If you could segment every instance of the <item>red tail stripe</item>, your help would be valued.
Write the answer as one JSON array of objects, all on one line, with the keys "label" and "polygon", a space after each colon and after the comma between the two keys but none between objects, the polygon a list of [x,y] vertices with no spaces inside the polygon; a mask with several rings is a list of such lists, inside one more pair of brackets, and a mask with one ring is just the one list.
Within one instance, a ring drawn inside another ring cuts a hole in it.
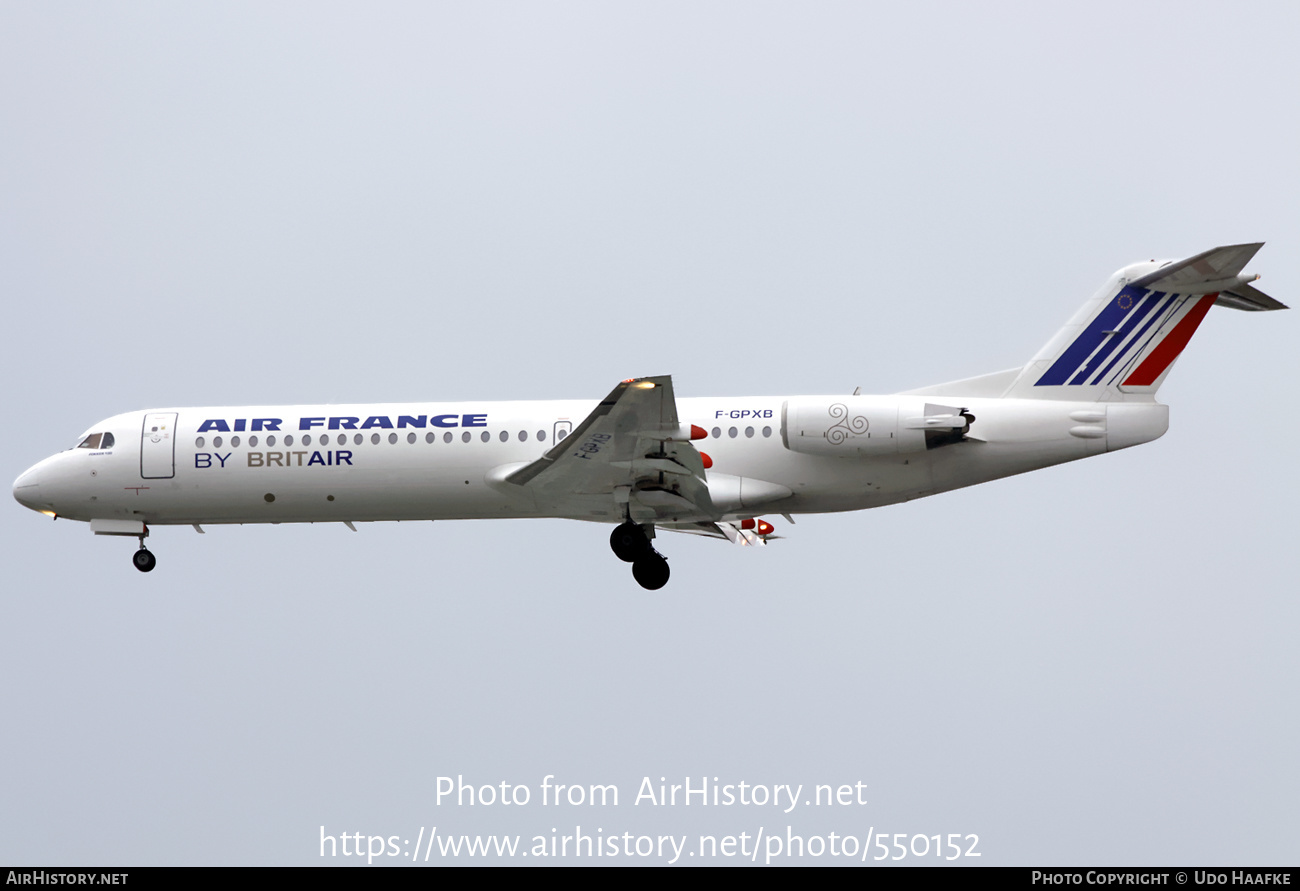
[{"label": "red tail stripe", "polygon": [[1120,386],[1149,386],[1159,377],[1180,354],[1190,340],[1208,311],[1218,297],[1218,292],[1200,297],[1198,302],[1130,376]]}]

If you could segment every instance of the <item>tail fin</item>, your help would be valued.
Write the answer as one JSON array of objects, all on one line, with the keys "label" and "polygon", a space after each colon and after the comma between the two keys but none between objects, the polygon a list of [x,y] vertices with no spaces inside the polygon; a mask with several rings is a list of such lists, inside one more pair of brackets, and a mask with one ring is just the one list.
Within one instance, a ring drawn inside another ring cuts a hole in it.
[{"label": "tail fin", "polygon": [[1004,395],[1008,397],[1062,399],[1076,401],[1120,399],[1125,394],[1153,396],[1212,305],[1217,304],[1245,310],[1273,310],[1287,307],[1249,285],[1259,276],[1241,274],[1241,270],[1262,246],[1262,242],[1214,248],[1179,262],[1139,262],[1118,271],[1019,373]]}]

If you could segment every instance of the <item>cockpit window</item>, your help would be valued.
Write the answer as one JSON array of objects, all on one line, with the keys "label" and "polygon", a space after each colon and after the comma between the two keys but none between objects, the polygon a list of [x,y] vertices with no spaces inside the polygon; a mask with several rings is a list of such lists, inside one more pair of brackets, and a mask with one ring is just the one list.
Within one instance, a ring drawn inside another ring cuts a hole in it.
[{"label": "cockpit window", "polygon": [[109,449],[113,447],[115,443],[115,439],[112,433],[106,432],[102,433],[93,433],[85,437],[77,447],[78,448],[95,450],[102,449]]}]

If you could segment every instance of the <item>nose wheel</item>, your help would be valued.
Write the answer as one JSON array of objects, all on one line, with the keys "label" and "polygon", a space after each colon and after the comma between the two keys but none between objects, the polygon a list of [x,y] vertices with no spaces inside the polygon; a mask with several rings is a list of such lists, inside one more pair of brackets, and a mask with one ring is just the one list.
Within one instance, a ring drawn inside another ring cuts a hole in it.
[{"label": "nose wheel", "polygon": [[140,572],[150,572],[156,567],[156,557],[147,549],[142,547],[133,554],[133,564]]},{"label": "nose wheel", "polygon": [[143,533],[139,537],[139,548],[134,554],[132,560],[136,569],[142,572],[150,572],[156,567],[156,557],[145,547],[144,540],[149,533],[146,525]]}]

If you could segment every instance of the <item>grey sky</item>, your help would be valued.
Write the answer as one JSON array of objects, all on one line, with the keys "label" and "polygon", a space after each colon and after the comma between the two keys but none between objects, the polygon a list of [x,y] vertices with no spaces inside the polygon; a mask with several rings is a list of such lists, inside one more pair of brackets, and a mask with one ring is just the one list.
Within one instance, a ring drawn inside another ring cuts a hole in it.
[{"label": "grey sky", "polygon": [[[672,373],[678,395],[890,392],[1022,364],[1119,265],[1245,241],[1269,242],[1251,266],[1273,297],[1300,302],[1296,9],[1292,4],[692,4],[4,4],[0,9],[0,274],[10,338],[1,358],[8,481],[102,417],[157,405],[601,397],[622,377]],[[0,514],[6,555],[0,613],[0,863],[318,863],[319,830],[412,838],[421,825],[451,832],[755,833],[979,833],[982,864],[1295,864],[1297,830],[1295,509],[1296,315],[1214,311],[1162,389],[1172,429],[1149,446],[876,512],[778,521],[783,540],[757,554],[685,535],[660,539],[674,575],[664,592],[642,592],[606,547],[606,528],[562,521],[288,526],[156,530],[157,571],[144,577],[128,565],[132,542],[92,537],[84,524],[48,521],[12,502]],[[868,806],[796,810],[632,806],[641,777],[769,784],[868,783]],[[435,778],[459,774],[477,783],[618,783],[619,808],[458,808],[434,805]]]}]

